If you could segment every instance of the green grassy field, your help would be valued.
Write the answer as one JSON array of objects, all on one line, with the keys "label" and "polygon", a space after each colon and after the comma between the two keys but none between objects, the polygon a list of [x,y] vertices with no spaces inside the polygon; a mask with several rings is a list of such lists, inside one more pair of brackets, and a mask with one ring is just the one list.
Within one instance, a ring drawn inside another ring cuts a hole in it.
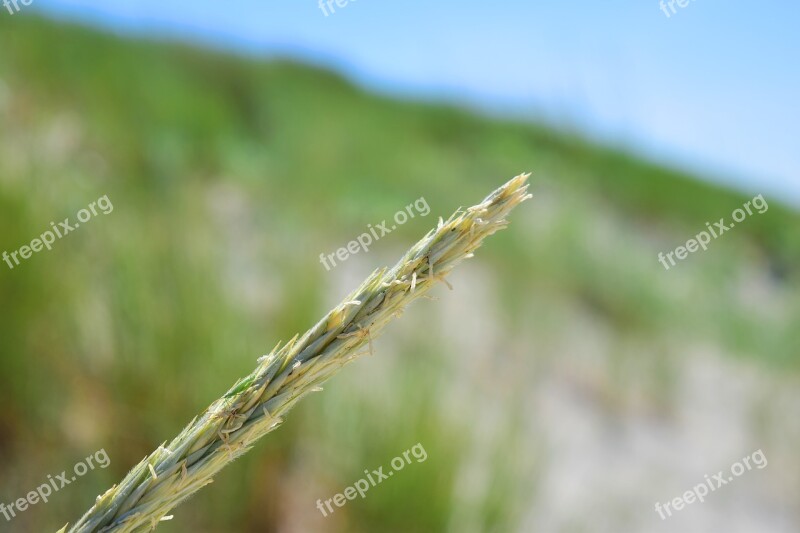
[{"label": "green grassy field", "polygon": [[[648,348],[636,356],[620,349],[618,387],[625,389],[624,366],[633,358],[648,368],[644,385],[658,405],[670,394],[669,352],[677,342],[712,343],[733,358],[758,361],[769,372],[796,373],[800,340],[800,215],[767,195],[769,212],[752,217],[667,273],[657,261],[657,252],[671,250],[744,203],[747,196],[541,126],[480,117],[452,107],[392,100],[366,93],[335,74],[288,62],[261,62],[175,44],[130,41],[78,27],[21,16],[0,20],[0,250],[15,250],[104,194],[115,207],[12,270],[0,265],[0,501],[10,502],[97,449],[106,449],[112,462],[10,523],[13,531],[51,531],[78,517],[100,493],[255,365],[255,358],[309,326],[373,268],[394,262],[399,252],[459,206],[473,203],[515,173],[533,171],[533,198],[483,250],[454,293],[415,307],[397,330],[376,343],[377,356],[347,372],[295,410],[287,423],[178,512],[163,531],[446,531],[467,516],[475,531],[511,531],[537,488],[537,451],[514,428],[524,409],[517,400],[536,380],[526,377],[546,347],[570,336],[569,309],[577,306],[605,325],[619,347],[638,342]],[[469,325],[487,338],[492,357],[517,363],[526,371],[515,376],[480,367],[482,382],[509,377],[509,392],[495,398],[504,414],[497,441],[478,447],[469,436],[486,392],[479,388],[463,396],[451,390],[454,382],[469,383],[449,356]],[[430,458],[324,521],[313,506],[419,441]],[[318,256],[334,250],[422,195],[431,207],[431,216],[412,219],[362,254],[327,273]],[[486,466],[482,495],[458,492],[478,448]],[[454,310],[448,299],[462,303],[480,286],[493,297],[491,312],[472,314],[469,305]],[[451,321],[437,313],[440,305],[465,318]]]}]

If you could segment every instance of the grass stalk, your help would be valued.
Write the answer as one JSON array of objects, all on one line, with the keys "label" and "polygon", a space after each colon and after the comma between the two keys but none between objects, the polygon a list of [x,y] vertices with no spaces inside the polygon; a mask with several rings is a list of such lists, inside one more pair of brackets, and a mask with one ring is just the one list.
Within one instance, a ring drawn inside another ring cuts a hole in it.
[{"label": "grass stalk", "polygon": [[[439,224],[409,250],[394,267],[376,270],[354,291],[301,337],[297,336],[259,359],[256,369],[238,382],[168,444],[164,443],[131,470],[122,481],[98,497],[91,509],[70,529],[70,533],[108,532],[123,533],[152,530],[163,520],[170,519],[168,513],[198,490],[212,482],[215,475],[228,464],[248,451],[258,439],[278,427],[291,407],[306,394],[318,390],[320,385],[345,365],[361,355],[372,352],[372,340],[380,334],[386,324],[401,313],[408,304],[425,295],[437,280],[449,285],[445,278],[458,263],[472,255],[486,237],[507,226],[506,216],[516,205],[530,197],[527,193],[527,173],[512,179],[473,207],[456,211],[446,222],[439,218]],[[59,533],[67,531],[66,525]]]}]

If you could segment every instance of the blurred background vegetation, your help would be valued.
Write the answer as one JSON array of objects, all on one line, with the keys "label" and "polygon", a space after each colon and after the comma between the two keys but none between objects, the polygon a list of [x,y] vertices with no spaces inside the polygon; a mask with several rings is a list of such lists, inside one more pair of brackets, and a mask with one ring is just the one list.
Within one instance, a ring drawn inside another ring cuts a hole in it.
[{"label": "blurred background vegetation", "polygon": [[[257,61],[174,43],[126,40],[81,27],[30,17],[0,18],[0,250],[13,251],[105,194],[115,207],[12,270],[0,265],[0,502],[11,502],[98,449],[104,448],[112,461],[9,522],[0,519],[0,531],[49,531],[77,518],[99,494],[253,367],[256,357],[311,325],[374,268],[393,263],[405,248],[459,206],[473,204],[512,175],[531,170],[533,199],[513,214],[509,230],[490,240],[473,261],[453,274],[454,291],[438,290],[439,301],[418,303],[375,344],[376,354],[353,365],[297,408],[285,424],[187,504],[160,531],[390,532],[491,531],[694,531],[697,524],[715,524],[727,531],[797,531],[800,496],[798,354],[800,343],[800,215],[770,196],[768,213],[753,216],[668,272],[656,259],[743,204],[750,197],[542,126],[474,115],[454,107],[398,101],[370,94],[330,72],[284,61]],[[665,525],[651,509],[760,447],[771,465]],[[324,519],[314,506],[419,442],[430,456]],[[417,217],[328,273],[319,262],[319,253],[329,253],[423,195],[433,210],[427,218]]]}]

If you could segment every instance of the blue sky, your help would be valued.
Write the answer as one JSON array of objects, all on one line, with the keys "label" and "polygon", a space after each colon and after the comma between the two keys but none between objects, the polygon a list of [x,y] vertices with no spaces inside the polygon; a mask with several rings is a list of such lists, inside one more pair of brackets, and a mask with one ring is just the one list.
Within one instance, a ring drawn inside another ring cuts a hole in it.
[{"label": "blue sky", "polygon": [[364,86],[393,95],[458,102],[488,112],[543,119],[614,145],[622,145],[647,157],[724,181],[750,192],[779,197],[800,206],[800,108],[796,100],[800,94],[800,31],[800,2],[785,1],[762,4],[737,0],[691,0],[668,18],[660,9],[658,0],[541,2],[508,0],[503,2],[354,0],[325,17],[316,0],[241,0],[230,2],[203,0],[35,0],[32,8],[54,16],[85,20],[126,33],[178,36],[258,55],[288,55],[336,69]]}]

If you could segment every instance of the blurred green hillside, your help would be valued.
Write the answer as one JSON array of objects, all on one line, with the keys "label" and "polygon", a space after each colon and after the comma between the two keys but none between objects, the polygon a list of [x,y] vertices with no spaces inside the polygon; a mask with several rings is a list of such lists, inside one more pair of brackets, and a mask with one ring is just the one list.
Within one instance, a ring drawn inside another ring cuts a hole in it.
[{"label": "blurred green hillside", "polygon": [[[537,489],[537,451],[514,429],[525,409],[518,401],[546,348],[573,334],[569,318],[577,307],[610,330],[618,346],[645,346],[636,355],[620,349],[620,360],[647,366],[644,381],[636,381],[658,410],[670,395],[669,355],[677,343],[694,341],[716,345],[732,357],[757,361],[771,372],[795,373],[800,365],[800,215],[767,195],[769,211],[751,218],[667,272],[656,259],[743,204],[750,197],[544,127],[479,117],[454,107],[396,101],[366,93],[333,73],[282,61],[258,61],[172,43],[135,41],[26,16],[0,17],[0,248],[12,252],[105,194],[115,207],[12,270],[0,263],[0,499],[12,501],[101,447],[109,453],[111,467],[92,473],[7,525],[14,531],[47,531],[76,519],[99,494],[253,367],[256,357],[311,325],[373,268],[386,264],[454,208],[474,202],[518,172],[532,170],[534,198],[513,215],[510,228],[486,244],[454,292],[439,292],[441,301],[416,305],[376,347],[376,357],[359,362],[295,410],[287,423],[177,513],[162,531],[446,531],[467,515],[476,531],[511,531]],[[492,366],[475,374],[488,382],[508,378],[498,442],[484,446],[486,493],[465,495],[457,490],[475,453],[468,437],[487,392],[451,393],[460,359],[446,355],[469,331],[485,333]],[[419,441],[430,458],[324,520],[314,506]],[[423,195],[432,208],[430,217],[414,219],[329,273],[318,260]],[[467,302],[480,285],[497,308],[447,307],[446,300]],[[622,392],[630,384],[622,371],[614,383]],[[441,304],[459,319],[441,318]]]}]

